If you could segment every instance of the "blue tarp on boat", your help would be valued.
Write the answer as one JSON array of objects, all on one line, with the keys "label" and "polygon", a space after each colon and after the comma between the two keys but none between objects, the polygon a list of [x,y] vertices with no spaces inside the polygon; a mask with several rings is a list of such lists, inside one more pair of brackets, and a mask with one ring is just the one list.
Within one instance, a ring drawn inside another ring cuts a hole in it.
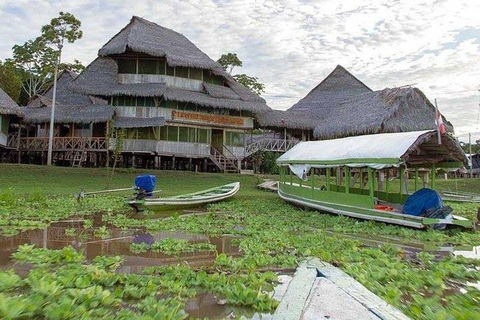
[{"label": "blue tarp on boat", "polygon": [[152,193],[155,189],[155,187],[157,179],[155,175],[140,175],[135,178],[135,186],[140,189],[144,190],[147,194]]},{"label": "blue tarp on boat", "polygon": [[442,199],[438,193],[434,190],[426,188],[422,188],[411,195],[407,200],[404,205],[403,209],[403,213],[415,216],[424,216],[428,210],[433,209],[438,209],[443,207]]}]

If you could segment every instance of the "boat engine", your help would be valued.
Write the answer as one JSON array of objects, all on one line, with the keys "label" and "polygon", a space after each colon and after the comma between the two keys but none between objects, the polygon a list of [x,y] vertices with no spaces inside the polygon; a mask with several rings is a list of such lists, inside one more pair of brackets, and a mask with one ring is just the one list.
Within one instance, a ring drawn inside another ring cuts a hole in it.
[{"label": "boat engine", "polygon": [[155,175],[150,175],[146,174],[148,175],[140,175],[135,178],[135,189],[136,191],[135,196],[137,200],[139,200],[153,196],[153,192],[155,189],[157,179]]}]

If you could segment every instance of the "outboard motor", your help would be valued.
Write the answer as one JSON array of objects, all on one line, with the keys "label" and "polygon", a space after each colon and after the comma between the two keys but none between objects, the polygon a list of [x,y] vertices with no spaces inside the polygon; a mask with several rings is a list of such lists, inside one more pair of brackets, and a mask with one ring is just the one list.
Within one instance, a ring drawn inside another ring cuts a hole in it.
[{"label": "outboard motor", "polygon": [[155,175],[140,175],[135,178],[136,195],[135,193],[135,195],[137,200],[140,200],[148,197],[152,197],[153,196],[153,192],[155,189],[155,187],[157,179]]}]

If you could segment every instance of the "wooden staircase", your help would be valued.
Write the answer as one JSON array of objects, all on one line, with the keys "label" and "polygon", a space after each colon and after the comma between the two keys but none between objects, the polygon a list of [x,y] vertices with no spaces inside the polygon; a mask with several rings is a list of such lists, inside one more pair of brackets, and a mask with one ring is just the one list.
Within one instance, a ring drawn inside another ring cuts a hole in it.
[{"label": "wooden staircase", "polygon": [[72,168],[73,167],[81,167],[83,163],[84,162],[85,162],[87,156],[87,152],[86,151],[82,149],[83,150],[76,150],[74,151],[71,163]]},{"label": "wooden staircase", "polygon": [[[211,147],[211,151],[210,158],[213,163],[219,168],[221,172],[226,173],[238,173],[240,172],[240,168],[238,167],[236,163],[237,160],[232,153],[233,159],[227,157],[223,154],[213,147]],[[224,148],[224,150],[229,150],[225,148]]]}]

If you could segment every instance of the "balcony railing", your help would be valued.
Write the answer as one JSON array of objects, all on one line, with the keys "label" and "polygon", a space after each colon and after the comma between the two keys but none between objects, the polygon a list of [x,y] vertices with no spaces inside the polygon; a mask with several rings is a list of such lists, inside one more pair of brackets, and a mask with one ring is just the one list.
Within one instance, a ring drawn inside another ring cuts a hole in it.
[{"label": "balcony railing", "polygon": [[[55,137],[53,140],[53,150],[60,151],[85,150],[86,151],[107,151],[107,143],[105,138],[91,137]],[[20,142],[18,144],[18,138],[10,135],[8,142],[10,147],[19,149],[23,151],[43,151],[48,150],[48,137],[24,137],[20,138]]]}]

